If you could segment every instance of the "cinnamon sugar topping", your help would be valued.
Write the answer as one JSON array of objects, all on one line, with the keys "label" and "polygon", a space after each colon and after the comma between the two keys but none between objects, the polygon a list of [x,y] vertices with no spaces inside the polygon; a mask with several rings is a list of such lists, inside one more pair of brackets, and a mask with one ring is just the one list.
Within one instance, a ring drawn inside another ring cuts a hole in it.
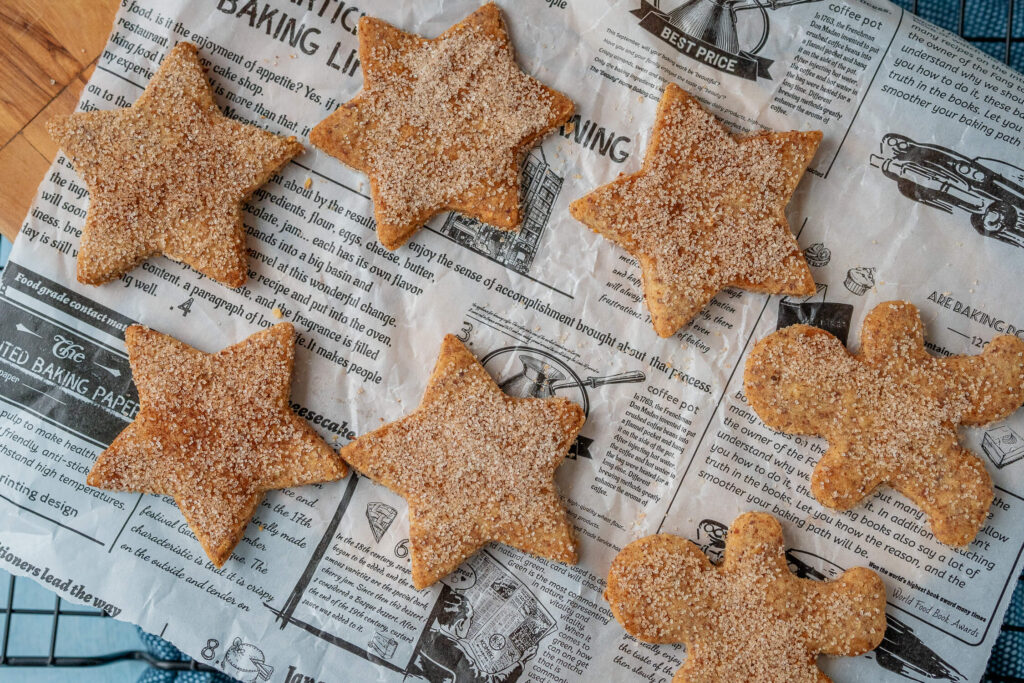
[{"label": "cinnamon sugar topping", "polygon": [[931,357],[924,348],[922,323],[915,306],[904,302],[885,302],[874,309],[864,321],[861,353],[852,357],[835,336],[804,325],[791,326],[758,342],[748,359],[744,378],[746,394],[757,414],[771,427],[791,433],[826,436],[831,446],[816,467],[811,481],[814,495],[823,505],[844,510],[854,506],[882,483],[888,483],[919,505],[928,516],[937,540],[954,545],[969,544],[983,524],[993,497],[992,483],[981,460],[958,445],[957,425],[981,425],[1007,416],[1024,402],[1024,341],[1008,335],[995,338],[979,356]]},{"label": "cinnamon sugar topping", "polygon": [[695,683],[726,681],[751,681],[789,683],[817,683],[827,679],[815,665],[818,652],[855,657],[879,645],[886,627],[884,586],[876,573],[862,567],[849,570],[834,581],[822,582],[796,578],[787,567],[780,525],[771,515],[750,512],[736,519],[726,538],[726,561],[714,568],[696,546],[682,538],[666,534],[650,536],[630,544],[612,562],[605,595],[617,620],[634,636],[651,643],[686,643],[686,662],[674,679]]},{"label": "cinnamon sugar topping", "polygon": [[140,411],[135,419],[100,456],[86,479],[89,485],[108,489],[172,495],[213,563],[221,567],[243,535],[249,520],[267,490],[334,480],[344,477],[348,469],[334,451],[290,409],[289,398],[294,352],[294,330],[290,323],[282,323],[214,354],[205,354],[173,338],[137,325],[127,328],[126,344],[140,400]]},{"label": "cinnamon sugar topping", "polygon": [[403,32],[381,21],[366,17],[359,20],[360,55],[365,77],[363,92],[318,125],[311,134],[313,144],[369,175],[380,240],[389,249],[397,248],[425,221],[443,209],[455,209],[502,228],[519,227],[520,155],[543,135],[565,121],[573,113],[571,101],[524,74],[517,65],[497,6],[489,3],[433,41]]},{"label": "cinnamon sugar topping", "polygon": [[341,450],[341,456],[361,472],[405,497],[409,503],[411,559],[414,586],[419,589],[435,583],[489,541],[498,541],[553,560],[574,563],[577,557],[572,533],[553,478],[584,421],[581,408],[563,398],[519,399],[506,396],[464,345],[451,335],[446,338],[420,407],[410,415],[359,438]]},{"label": "cinnamon sugar topping", "polygon": [[820,132],[762,133],[737,140],[691,96],[674,84],[668,84],[659,106],[655,127],[641,172],[621,177],[571,204],[572,215],[595,231],[616,242],[639,258],[643,271],[645,295],[657,334],[668,337],[688,322],[721,288],[734,285],[772,293],[809,294],[816,290],[812,277],[784,215],[784,208],[821,140]]},{"label": "cinnamon sugar topping", "polygon": [[245,241],[241,215],[242,202],[280,167],[304,149],[294,138],[286,138],[226,118],[218,109],[194,44],[180,43],[171,50],[143,94],[130,108],[113,111],[95,111],[55,117],[48,122],[49,133],[67,154],[90,190],[90,203],[78,256],[78,280],[89,285],[113,280],[153,254],[163,254],[186,263],[197,270],[234,288],[244,283],[247,274]]}]

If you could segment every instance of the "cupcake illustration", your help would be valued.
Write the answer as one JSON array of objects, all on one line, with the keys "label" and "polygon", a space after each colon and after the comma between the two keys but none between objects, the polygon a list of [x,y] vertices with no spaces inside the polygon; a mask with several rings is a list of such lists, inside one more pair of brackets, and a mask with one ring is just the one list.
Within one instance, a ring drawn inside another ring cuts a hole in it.
[{"label": "cupcake illustration", "polygon": [[831,256],[831,251],[821,242],[811,244],[805,251],[804,254],[807,261],[810,266],[819,267],[824,267],[829,263]]},{"label": "cupcake illustration", "polygon": [[848,270],[844,284],[847,289],[852,293],[858,296],[864,295],[867,291],[875,286],[875,275],[876,269],[872,267],[865,267],[861,266],[852,268]]}]

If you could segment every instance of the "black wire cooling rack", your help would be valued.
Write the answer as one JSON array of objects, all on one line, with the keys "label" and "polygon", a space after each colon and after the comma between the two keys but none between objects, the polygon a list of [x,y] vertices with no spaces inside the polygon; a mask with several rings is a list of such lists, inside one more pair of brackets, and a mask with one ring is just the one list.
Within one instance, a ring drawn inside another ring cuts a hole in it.
[{"label": "black wire cooling rack", "polygon": [[[16,589],[30,579],[9,576],[5,603],[0,612],[4,616],[2,645],[0,643],[0,666],[15,667],[89,667],[129,660],[143,661],[158,669],[169,670],[216,671],[210,667],[191,660],[173,660],[163,659],[141,649],[128,650],[87,656],[58,654],[58,634],[62,618],[72,617],[77,618],[85,617],[103,620],[111,618],[99,609],[69,605],[59,596],[53,595],[54,605],[51,609],[41,608],[15,607]],[[48,650],[45,654],[21,655],[9,655],[12,627],[18,617],[43,617],[50,616],[50,634]]]},{"label": "black wire cooling rack", "polygon": [[[158,669],[170,671],[216,671],[209,666],[190,660],[165,660],[143,649],[132,649],[86,656],[58,652],[58,635],[62,618],[96,618],[99,624],[110,617],[98,609],[71,606],[56,595],[52,609],[15,607],[17,586],[28,579],[10,576],[6,600],[0,612],[3,616],[3,634],[0,643],[0,667],[91,667],[129,660],[142,661]],[[1021,2],[1024,11],[1024,0],[935,0],[893,0],[896,4],[956,33],[989,54],[1020,70],[1024,64],[1024,21],[1015,15],[1017,2]],[[12,630],[17,617],[51,617],[49,645],[47,651],[30,655],[8,655]],[[988,15],[1005,12],[1005,30],[997,34],[967,33],[972,14],[978,6]],[[1017,639],[1016,650],[1024,654],[1024,604],[1020,614],[1008,615],[1007,623],[1003,623],[1001,638]],[[981,679],[988,683],[1024,683],[1024,677],[996,671],[990,662],[990,671]],[[1018,580],[1018,592],[1024,591],[1024,574]],[[1021,605],[1024,601],[1015,599],[1013,605]]]},{"label": "black wire cooling rack", "polygon": [[[1007,65],[1012,65],[1014,61],[1014,45],[1024,43],[1024,35],[1018,35],[1014,25],[1016,0],[984,0],[996,6],[1003,4],[1006,8],[1006,30],[1004,35],[968,35],[964,32],[967,18],[967,8],[968,0],[959,0],[958,20],[956,33],[970,42],[976,44],[1003,44],[1003,60]],[[913,0],[910,8],[913,13],[920,14],[921,0]],[[906,3],[896,0],[899,5]],[[936,4],[934,2],[926,4]]]}]

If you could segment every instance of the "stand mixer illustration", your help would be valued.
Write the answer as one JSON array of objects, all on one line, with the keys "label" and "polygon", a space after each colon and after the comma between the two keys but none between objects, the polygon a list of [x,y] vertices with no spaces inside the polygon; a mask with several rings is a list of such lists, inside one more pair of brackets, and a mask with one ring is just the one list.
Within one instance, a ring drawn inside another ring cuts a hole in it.
[{"label": "stand mixer illustration", "polygon": [[737,13],[744,10],[758,10],[761,21],[761,35],[756,46],[743,52],[753,55],[758,53],[766,43],[769,31],[768,9],[777,9],[821,0],[686,0],[672,10],[664,10],[660,8],[661,2],[651,2],[653,6],[663,12],[669,22],[688,35],[714,45],[724,51],[734,54],[739,54],[741,50],[737,28]]},{"label": "stand mixer illustration", "polygon": [[[499,363],[513,364],[508,356],[513,355],[518,364],[517,373],[496,380],[506,395],[522,398],[547,398],[557,395],[563,395],[580,404],[585,415],[589,416],[590,401],[587,388],[595,389],[604,385],[643,382],[647,376],[641,371],[632,371],[603,376],[590,376],[583,379],[561,359],[547,351],[533,347],[513,346],[498,349],[487,354],[481,359],[481,363],[492,372],[503,369]],[[589,447],[593,440],[580,435],[567,456],[573,458],[579,457],[590,458]]]}]

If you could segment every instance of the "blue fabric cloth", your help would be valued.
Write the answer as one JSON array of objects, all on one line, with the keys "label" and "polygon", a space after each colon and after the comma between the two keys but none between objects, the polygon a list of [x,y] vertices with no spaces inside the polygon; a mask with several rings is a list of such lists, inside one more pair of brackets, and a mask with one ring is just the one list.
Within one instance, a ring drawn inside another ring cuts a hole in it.
[{"label": "blue fabric cloth", "polygon": [[[969,38],[999,38],[995,42],[978,40],[972,41],[975,46],[1001,61],[1006,61],[1006,45],[1005,40],[1011,2],[1015,3],[1013,15],[1012,35],[1018,37],[1024,36],[1024,0],[966,0],[962,33]],[[916,11],[919,16],[954,33],[959,33],[961,0],[891,0],[909,11]],[[1019,71],[1024,71],[1024,42],[1011,43],[1009,64]]]},{"label": "blue fabric cloth", "polygon": [[0,235],[0,271],[2,271],[7,261],[12,244]]},{"label": "blue fabric cloth", "polygon": [[[234,679],[218,672],[196,671],[172,671],[162,670],[155,667],[150,667],[138,678],[138,683],[234,683]],[[189,662],[190,658],[168,642],[155,635],[151,634],[139,629],[139,635],[147,651],[155,657],[167,661],[176,661]]]},{"label": "blue fabric cloth", "polygon": [[1024,680],[1024,576],[1023,574],[1012,597],[1000,635],[990,658],[986,675],[989,680]]}]

